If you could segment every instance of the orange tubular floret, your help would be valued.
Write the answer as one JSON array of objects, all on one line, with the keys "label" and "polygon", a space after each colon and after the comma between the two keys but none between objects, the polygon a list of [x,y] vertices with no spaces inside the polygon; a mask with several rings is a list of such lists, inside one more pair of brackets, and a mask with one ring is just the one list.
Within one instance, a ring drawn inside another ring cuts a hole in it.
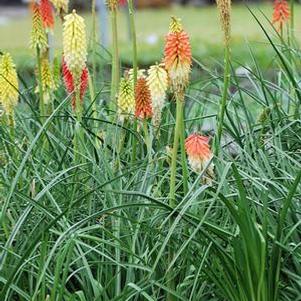
[{"label": "orange tubular floret", "polygon": [[191,48],[188,34],[182,29],[182,26],[179,20],[173,17],[170,31],[166,37],[166,42],[164,52],[164,59],[165,67],[169,75],[171,84],[175,92],[182,92],[185,87],[188,83],[189,79],[189,75],[191,70],[192,59]]},{"label": "orange tubular floret", "polygon": [[211,159],[212,155],[212,153],[208,141],[209,143],[209,138],[195,133],[191,135],[186,139],[185,144],[185,148],[188,156],[195,159],[202,161],[205,161]]},{"label": "orange tubular floret", "polygon": [[41,15],[43,23],[44,28],[53,30],[52,29],[54,28],[54,21],[53,8],[49,0],[41,0],[40,3],[40,7]]},{"label": "orange tubular floret", "polygon": [[274,10],[273,14],[272,23],[278,23],[279,25],[278,29],[280,30],[282,29],[284,24],[289,20],[290,16],[290,9],[288,4],[286,0],[275,0],[274,5]]},{"label": "orange tubular floret", "polygon": [[189,69],[192,61],[191,58],[191,49],[188,35],[186,32],[182,31],[182,32],[173,33],[169,33],[166,38],[165,55],[165,66],[167,70],[169,70],[175,65],[181,64],[185,64],[189,66]]},{"label": "orange tubular floret", "polygon": [[135,116],[142,119],[151,118],[153,113],[152,114],[151,96],[147,83],[146,79],[144,78],[139,78],[136,85],[135,92]]}]

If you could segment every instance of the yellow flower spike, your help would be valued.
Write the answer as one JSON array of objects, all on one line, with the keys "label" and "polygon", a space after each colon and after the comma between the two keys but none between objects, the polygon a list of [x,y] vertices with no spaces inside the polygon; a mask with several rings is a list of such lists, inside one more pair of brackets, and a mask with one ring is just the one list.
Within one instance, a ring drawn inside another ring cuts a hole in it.
[{"label": "yellow flower spike", "polygon": [[87,53],[86,28],[84,19],[77,14],[75,10],[70,14],[67,15],[63,18],[65,19],[63,33],[63,41],[64,59],[66,63],[68,68],[72,74],[74,78],[75,82],[79,82],[82,72],[86,67]]},{"label": "yellow flower spike", "polygon": [[11,55],[6,52],[0,59],[0,102],[5,112],[11,119],[13,124],[13,119],[14,109],[18,102],[18,95],[19,97],[18,89],[19,89],[17,73]]},{"label": "yellow flower spike", "polygon": [[171,21],[169,29],[170,31],[170,33],[181,33],[179,32],[183,31],[183,27],[181,21],[181,19],[173,16],[172,18],[171,16]]},{"label": "yellow flower spike", "polygon": [[153,112],[153,116],[152,121],[154,126],[157,127],[160,125],[161,120],[161,116],[162,110],[164,106],[166,96],[166,92],[168,88],[168,76],[167,72],[161,63],[161,65],[156,64],[158,65],[151,66],[148,71],[148,74],[147,81],[151,94]]},{"label": "yellow flower spike", "polygon": [[64,11],[66,13],[68,12],[69,0],[51,0],[51,1],[55,8],[59,11]]},{"label": "yellow flower spike", "polygon": [[129,115],[134,114],[135,106],[135,102],[134,89],[133,82],[128,78],[122,78],[120,82],[119,92],[117,100],[118,110],[119,119],[122,123],[123,122],[125,118],[129,117]]},{"label": "yellow flower spike", "polygon": [[[53,75],[52,69],[50,65],[49,61],[47,57],[43,57],[41,61],[41,74],[42,86],[44,95],[44,99],[45,103],[49,103],[51,94],[55,89],[55,85]],[[40,92],[37,86],[36,93]]]},{"label": "yellow flower spike", "polygon": [[46,50],[48,47],[47,35],[43,26],[40,9],[38,4],[34,2],[32,5],[32,29],[30,43],[31,48],[35,50],[38,48],[42,51]]},{"label": "yellow flower spike", "polygon": [[112,11],[117,9],[118,5],[118,0],[107,0],[107,5],[109,9],[110,10]]}]

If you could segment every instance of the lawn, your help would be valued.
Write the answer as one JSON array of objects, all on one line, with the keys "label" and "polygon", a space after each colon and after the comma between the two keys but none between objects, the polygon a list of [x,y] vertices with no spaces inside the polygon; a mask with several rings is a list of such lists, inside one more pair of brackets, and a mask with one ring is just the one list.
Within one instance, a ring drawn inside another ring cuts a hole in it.
[{"label": "lawn", "polygon": [[[220,42],[222,38],[217,11],[215,6],[198,7],[184,7],[172,6],[174,7],[163,9],[147,9],[137,11],[136,18],[139,58],[141,64],[147,65],[161,59],[163,40],[166,33],[171,15],[176,15],[182,18],[185,27],[192,37],[192,50],[194,57],[200,59],[204,62],[210,64],[214,64],[215,60],[221,60],[223,51]],[[235,60],[246,63],[245,57],[249,57],[249,45],[244,42],[248,41],[251,45],[253,50],[256,53],[258,61],[268,65],[270,61],[271,49],[266,46],[266,41],[261,30],[245,5],[237,5],[233,7],[232,24],[232,36],[233,40],[232,51]],[[31,61],[28,47],[31,28],[31,21],[29,16],[20,19],[12,21],[6,25],[0,27],[1,49],[10,51],[20,64],[27,64]],[[121,56],[125,63],[130,63],[129,58],[131,58],[131,47],[129,42],[129,38],[127,20],[125,13],[120,13],[118,26],[121,52]],[[272,12],[272,5],[268,4],[262,5],[252,5],[251,8],[261,19],[267,23],[260,11],[261,11],[270,19]],[[55,31],[55,45],[58,50],[61,45],[61,28],[59,19]],[[90,15],[86,14],[87,25],[90,26],[92,21]],[[296,12],[301,12],[300,7],[297,7]],[[298,24],[297,33],[301,29]]]}]

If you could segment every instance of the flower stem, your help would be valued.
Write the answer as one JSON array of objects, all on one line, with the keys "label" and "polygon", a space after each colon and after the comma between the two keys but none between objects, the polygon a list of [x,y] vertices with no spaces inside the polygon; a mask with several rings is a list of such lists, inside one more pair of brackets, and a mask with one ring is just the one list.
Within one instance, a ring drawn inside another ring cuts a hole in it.
[{"label": "flower stem", "polygon": [[112,31],[113,47],[112,68],[112,73],[111,94],[111,99],[112,103],[114,103],[119,83],[120,73],[119,57],[118,42],[117,18],[117,9],[114,8],[111,12]]},{"label": "flower stem", "polygon": [[43,120],[45,116],[45,110],[44,97],[43,90],[42,75],[41,58],[41,54],[40,49],[38,46],[36,49],[37,60],[38,72],[38,79],[39,97],[39,105],[41,117],[41,120]]},{"label": "flower stem", "polygon": [[176,176],[177,154],[179,145],[179,139],[181,134],[181,130],[182,126],[181,127],[181,122],[183,107],[183,101],[178,98],[177,96],[176,103],[176,120],[174,138],[172,153],[171,171],[170,180],[170,189],[169,204],[171,208],[175,207],[175,197],[176,177]]},{"label": "flower stem", "polygon": [[217,156],[221,147],[221,140],[223,128],[224,121],[224,117],[226,109],[228,93],[228,91],[230,83],[230,48],[229,44],[226,44],[224,58],[225,67],[224,68],[224,84],[222,98],[219,110],[218,121],[217,132],[215,137],[214,146],[214,154]]},{"label": "flower stem", "polygon": [[133,69],[134,85],[135,87],[137,80],[138,69],[137,56],[137,46],[136,29],[135,24],[134,11],[133,0],[128,0],[128,4],[130,20],[130,26],[132,42],[133,58]]},{"label": "flower stem", "polygon": [[83,142],[83,134],[81,126],[82,118],[82,109],[80,97],[80,92],[78,88],[77,88],[75,92],[75,106],[76,122],[74,132],[74,160],[76,163],[80,163],[79,155],[80,147],[80,143]]},{"label": "flower stem", "polygon": [[[128,0],[128,6],[130,21],[130,27],[132,43],[133,66],[133,73],[134,89],[135,89],[137,81],[138,72],[137,51],[137,44],[136,31],[135,22],[134,9],[133,0]],[[132,163],[135,162],[136,158],[136,152],[137,146],[136,144],[137,142],[135,138],[133,138],[132,143],[132,147],[133,151],[132,156]],[[134,130],[137,130],[137,120],[135,120],[134,125]]]},{"label": "flower stem", "polygon": [[145,119],[144,118],[143,123],[144,132],[146,147],[147,145],[147,151],[148,163],[150,164],[152,160],[151,147],[151,141],[148,129],[147,120]]},{"label": "flower stem", "polygon": [[[135,163],[136,159],[137,151],[137,144],[136,137],[133,136],[132,141],[132,158],[131,162],[132,164]],[[134,118],[134,122],[133,127],[135,129],[133,130],[137,132],[138,128],[137,125],[137,120],[135,116]]]},{"label": "flower stem", "polygon": [[92,60],[93,66],[93,72],[94,80],[96,77],[96,55],[97,37],[97,32],[96,28],[97,24],[96,17],[96,0],[92,0],[92,44],[93,62]]},{"label": "flower stem", "polygon": [[[174,208],[176,204],[175,199],[176,178],[177,156],[179,144],[182,128],[182,119],[183,105],[184,103],[182,98],[176,96],[176,120],[174,138],[172,153],[171,171],[170,180],[170,189],[169,204],[171,208]],[[175,285],[174,283],[173,276],[170,271],[167,276],[167,285],[170,290],[174,290]],[[173,249],[170,247],[168,251],[168,262],[171,262],[173,258]],[[174,301],[175,299],[171,293],[167,293],[167,301]],[[170,220],[170,227],[172,223],[172,219]]]},{"label": "flower stem", "polygon": [[183,185],[184,197],[188,192],[188,170],[186,154],[185,149],[185,130],[184,111],[184,99],[179,101],[183,102],[181,113],[181,123],[180,138],[181,158],[183,178]]}]

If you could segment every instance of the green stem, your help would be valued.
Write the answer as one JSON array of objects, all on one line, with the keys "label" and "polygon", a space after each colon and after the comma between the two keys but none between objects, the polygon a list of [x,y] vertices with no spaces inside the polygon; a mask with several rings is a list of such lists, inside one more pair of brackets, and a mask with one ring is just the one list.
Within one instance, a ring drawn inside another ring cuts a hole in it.
[{"label": "green stem", "polygon": [[214,154],[217,156],[221,147],[221,140],[224,122],[224,118],[226,109],[228,93],[228,91],[230,83],[230,47],[228,43],[225,48],[224,61],[225,65],[224,70],[224,84],[222,98],[219,111],[218,122],[217,133],[215,137],[214,148]]},{"label": "green stem", "polygon": [[152,160],[152,156],[151,151],[152,147],[151,146],[151,141],[148,129],[147,121],[145,118],[143,121],[143,125],[145,138],[145,142],[147,147],[147,151],[148,163],[150,164]]},{"label": "green stem", "polygon": [[[97,120],[96,122],[97,116],[97,107],[96,103],[95,94],[94,85],[92,81],[91,76],[89,76],[88,81],[89,84],[90,100],[92,104],[92,116],[94,120],[93,125],[93,126],[96,130],[97,126]],[[99,146],[99,143],[97,135],[95,137],[95,145],[98,146]]]},{"label": "green stem", "polygon": [[188,192],[188,170],[186,154],[185,147],[185,130],[184,111],[184,99],[183,99],[179,101],[183,101],[182,109],[181,114],[181,122],[180,141],[181,155],[183,179],[183,183],[184,197]]},{"label": "green stem", "polygon": [[[170,180],[170,189],[169,204],[172,209],[176,206],[175,198],[176,178],[177,156],[179,145],[180,136],[182,136],[181,132],[182,130],[182,121],[183,107],[184,103],[182,97],[176,97],[176,120],[174,138],[172,153],[171,171]],[[170,271],[167,276],[167,286],[171,291],[175,289],[175,284],[173,278],[173,276]],[[168,262],[171,262],[173,259],[173,249],[169,247],[168,256]],[[167,293],[167,301],[174,301],[175,299],[171,293]],[[172,223],[170,220],[170,227]]]},{"label": "green stem", "polygon": [[112,68],[112,73],[111,94],[111,99],[112,105],[115,101],[115,100],[117,93],[119,82],[120,74],[119,52],[118,47],[118,40],[117,19],[117,9],[113,9],[111,13],[112,31],[113,47]]},{"label": "green stem", "polygon": [[95,86],[96,88],[95,81],[97,77],[97,54],[96,50],[97,48],[97,30],[96,9],[96,0],[92,0],[92,44],[92,57],[93,75],[93,82],[92,80],[93,85],[93,89],[95,92]]},{"label": "green stem", "polygon": [[76,163],[80,163],[79,155],[80,147],[80,143],[83,142],[83,134],[81,126],[82,118],[82,106],[80,98],[80,92],[78,88],[76,88],[75,95],[75,108],[76,120],[74,136],[74,159]]},{"label": "green stem", "polygon": [[39,47],[37,47],[36,50],[37,59],[38,71],[38,80],[39,96],[40,100],[39,101],[39,105],[41,117],[41,119],[42,121],[45,116],[45,107],[43,90],[42,75],[41,58],[41,53]]},{"label": "green stem", "polygon": [[14,111],[13,111],[7,116],[9,129],[10,131],[10,135],[13,142],[14,142],[15,138],[15,124]]},{"label": "green stem", "polygon": [[137,52],[137,44],[136,31],[134,13],[134,9],[133,0],[128,0],[128,5],[130,21],[130,26],[132,42],[133,54],[133,67],[134,83],[134,87],[136,86],[138,71]]},{"label": "green stem", "polygon": [[178,97],[176,100],[176,120],[174,138],[172,153],[171,171],[170,180],[170,189],[169,204],[171,207],[175,207],[175,197],[176,177],[177,154],[179,145],[179,140],[181,133],[181,122],[183,107],[183,101],[181,101]]},{"label": "green stem", "polygon": [[[138,67],[137,50],[137,46],[136,29],[135,24],[134,9],[133,0],[128,0],[128,6],[130,21],[130,28],[132,41],[133,69],[134,89],[135,89],[137,81],[138,73]],[[132,143],[132,147],[133,151],[132,156],[132,162],[133,164],[136,160],[136,152],[137,146],[136,144],[137,142],[135,138],[133,138]],[[135,120],[134,123],[134,130],[137,130],[137,120]]]},{"label": "green stem", "polygon": [[[137,144],[136,137],[133,136],[132,139],[132,161],[131,159],[132,164],[135,163],[136,159],[137,151]],[[137,120],[134,116],[134,119],[133,130],[137,132],[138,127],[137,124]]]}]

